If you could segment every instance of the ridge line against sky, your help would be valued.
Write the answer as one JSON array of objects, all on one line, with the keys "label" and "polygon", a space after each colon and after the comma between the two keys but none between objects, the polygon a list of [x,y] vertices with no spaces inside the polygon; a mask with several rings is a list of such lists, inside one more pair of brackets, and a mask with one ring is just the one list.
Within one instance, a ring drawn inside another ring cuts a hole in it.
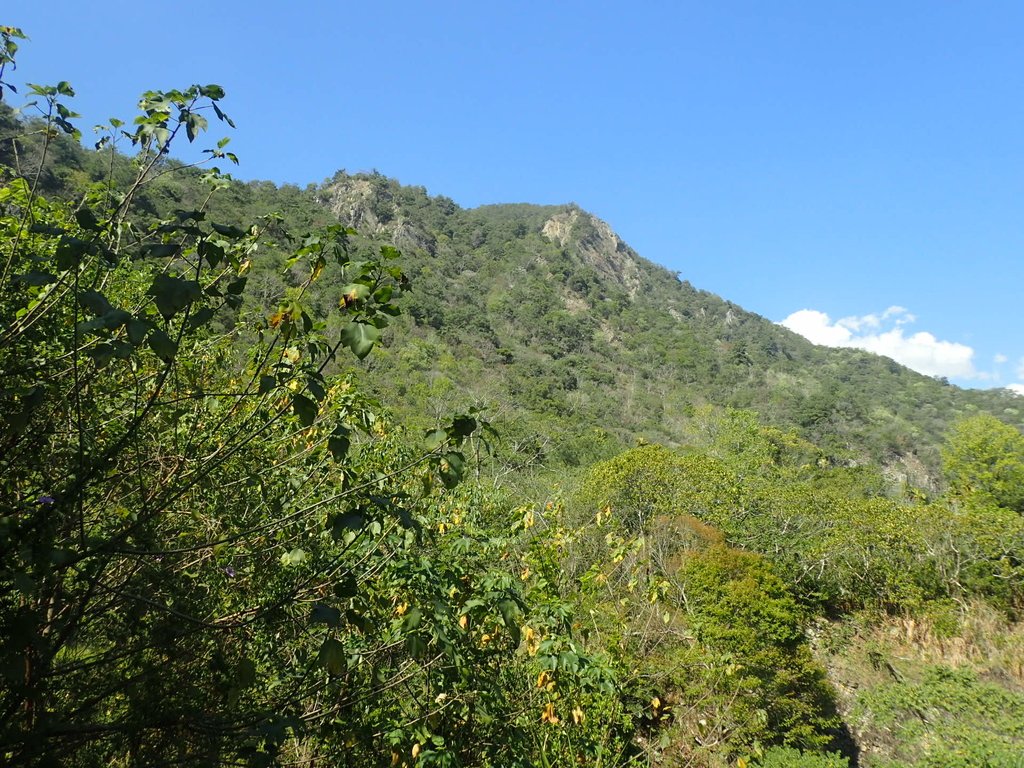
[{"label": "ridge line against sky", "polygon": [[1024,279],[1024,48],[1018,42],[1024,14],[1021,3],[865,2],[855,4],[646,2],[633,7],[607,2],[489,4],[390,2],[360,5],[182,0],[170,10],[139,3],[7,2],[0,23],[22,27],[31,38],[21,48],[14,82],[73,82],[83,126],[129,115],[143,90],[212,82],[226,87],[225,109],[239,125],[230,147],[242,158],[238,178],[307,183],[327,178],[337,169],[375,170],[448,196],[467,207],[509,200],[577,204],[608,221],[639,253],[704,288],[822,343],[864,347],[963,386],[1024,385],[1024,338],[1018,295]]}]

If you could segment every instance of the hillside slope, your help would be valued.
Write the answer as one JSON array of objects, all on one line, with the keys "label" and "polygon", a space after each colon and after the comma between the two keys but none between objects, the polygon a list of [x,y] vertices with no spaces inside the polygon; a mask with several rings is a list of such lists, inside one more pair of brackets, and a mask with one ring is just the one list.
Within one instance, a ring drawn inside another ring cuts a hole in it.
[{"label": "hillside slope", "polygon": [[406,304],[410,334],[372,365],[386,399],[428,415],[435,404],[484,404],[497,413],[518,447],[573,465],[600,457],[604,444],[630,444],[639,439],[673,444],[684,439],[694,407],[705,403],[757,410],[767,422],[796,429],[829,449],[838,460],[878,459],[915,483],[926,483],[937,463],[936,447],[953,419],[981,409],[1021,426],[1020,398],[1006,391],[964,390],[917,373],[886,358],[858,350],[818,348],[792,332],[688,283],[685,279],[640,257],[604,222],[575,206],[496,205],[464,210],[451,201],[377,175],[338,175],[316,191],[316,199],[344,223],[401,247],[415,290]]},{"label": "hillside slope", "polygon": [[[494,205],[465,210],[451,200],[376,174],[337,173],[324,183],[303,188],[260,182],[233,182],[208,203],[211,218],[245,224],[274,210],[293,233],[336,220],[359,231],[355,246],[375,251],[382,242],[398,246],[413,286],[389,346],[367,360],[366,374],[382,399],[425,428],[453,408],[484,405],[505,438],[500,449],[506,470],[535,465],[584,465],[640,441],[684,443],[695,407],[707,404],[756,410],[767,423],[794,429],[824,447],[838,463],[877,461],[888,467],[892,480],[933,485],[938,463],[937,447],[952,421],[982,410],[1024,428],[1022,399],[1005,390],[964,390],[916,373],[888,359],[856,350],[818,348],[798,335],[713,294],[695,288],[685,278],[642,258],[604,222],[576,206]],[[42,191],[74,196],[111,173],[115,179],[131,176],[130,160],[122,155],[89,151],[64,138],[53,143],[40,178]],[[158,216],[201,206],[207,197],[198,169],[182,169],[181,173],[163,174],[140,190],[139,208]],[[255,258],[247,292],[253,309],[273,306],[289,287],[272,252]],[[39,159],[29,131],[14,154],[12,142],[0,142],[0,162],[34,168]],[[338,283],[327,280],[316,299],[324,311],[337,304]],[[0,132],[18,133],[18,121],[9,110],[0,110]]]}]

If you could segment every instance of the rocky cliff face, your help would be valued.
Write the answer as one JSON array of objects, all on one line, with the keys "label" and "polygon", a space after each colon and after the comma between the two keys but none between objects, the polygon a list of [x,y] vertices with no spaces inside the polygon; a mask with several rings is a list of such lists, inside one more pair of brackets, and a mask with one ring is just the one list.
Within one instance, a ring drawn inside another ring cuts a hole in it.
[{"label": "rocky cliff face", "polygon": [[417,249],[433,254],[436,247],[436,241],[433,235],[410,223],[393,195],[393,183],[380,177],[339,176],[321,191],[321,199],[342,224],[355,228],[362,233],[387,236],[399,249]]},{"label": "rocky cliff face", "polygon": [[603,277],[623,287],[632,299],[640,287],[639,257],[625,242],[620,239],[607,223],[577,208],[571,208],[548,218],[543,227],[541,234],[565,248],[574,249],[577,256],[586,264],[592,267]]}]

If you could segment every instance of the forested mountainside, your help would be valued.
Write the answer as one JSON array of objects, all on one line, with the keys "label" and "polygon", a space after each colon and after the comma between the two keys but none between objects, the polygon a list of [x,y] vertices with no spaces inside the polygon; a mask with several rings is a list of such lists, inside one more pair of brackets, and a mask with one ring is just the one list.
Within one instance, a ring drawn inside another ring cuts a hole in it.
[{"label": "forested mountainside", "polygon": [[[786,329],[687,282],[684,278],[644,259],[619,238],[608,224],[576,206],[492,205],[471,209],[380,175],[337,173],[328,181],[302,189],[263,182],[229,182],[211,209],[223,219],[240,223],[274,210],[292,228],[337,220],[359,233],[353,240],[369,251],[384,241],[398,248],[414,289],[405,296],[394,342],[369,362],[369,381],[384,400],[413,418],[447,408],[486,407],[498,421],[518,456],[545,465],[582,465],[642,440],[677,445],[685,441],[694,409],[705,404],[757,411],[768,424],[795,429],[827,450],[836,461],[878,461],[890,467],[893,475],[927,485],[938,476],[938,447],[953,420],[984,411],[1019,427],[1024,426],[1022,400],[1007,390],[962,390],[865,351],[820,348]],[[44,185],[69,192],[113,170],[127,180],[131,173],[122,157],[112,163],[65,140],[51,156]],[[139,194],[139,205],[155,215],[198,204],[203,195],[198,170],[160,177]],[[254,258],[248,298],[269,307],[288,287],[270,256]],[[336,281],[325,280],[311,299],[322,313],[335,302]]]},{"label": "forested mountainside", "polygon": [[710,293],[694,288],[684,278],[641,258],[602,221],[575,206],[494,205],[464,211],[448,199],[378,176],[338,174],[315,194],[343,222],[400,246],[415,288],[404,306],[415,327],[407,340],[374,360],[385,381],[404,383],[398,402],[484,404],[506,414],[505,428],[555,461],[575,465],[595,459],[594,450],[610,450],[594,439],[594,427],[604,430],[614,448],[641,439],[673,445],[684,442],[694,408],[706,404],[756,410],[768,423],[797,430],[841,460],[873,460],[896,464],[920,483],[938,467],[937,448],[953,419],[983,410],[1017,425],[1024,424],[1020,399],[1006,391],[964,391],[870,353],[816,347],[795,334]]},{"label": "forested mountainside", "polygon": [[[1024,752],[1024,444],[1017,396],[956,389],[866,353],[820,349],[640,258],[602,222],[575,206],[494,205],[471,210],[375,174],[343,175],[305,189],[239,181],[169,159],[172,144],[202,140],[209,123],[229,124],[218,85],[143,94],[136,121],[102,126],[99,150],[82,150],[68,83],[29,87],[43,117],[25,121],[0,108],[0,763],[18,765],[457,766],[491,768],[576,765],[682,768],[1011,768]],[[17,46],[21,31],[0,26],[0,95]],[[209,150],[214,164],[233,160],[222,141]]]}]

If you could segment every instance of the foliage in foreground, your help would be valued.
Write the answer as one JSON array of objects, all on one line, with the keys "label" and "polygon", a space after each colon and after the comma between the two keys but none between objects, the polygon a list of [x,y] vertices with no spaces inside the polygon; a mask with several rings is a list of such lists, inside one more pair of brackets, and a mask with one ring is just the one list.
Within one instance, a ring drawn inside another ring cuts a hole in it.
[{"label": "foliage in foreground", "polygon": [[[132,131],[113,120],[106,131],[137,148],[129,183],[100,182],[74,205],[39,194],[39,175],[62,133],[77,139],[69,84],[32,88],[42,117],[26,127],[41,134],[34,166],[5,169],[0,194],[0,442],[0,752],[5,762],[29,765],[61,760],[80,765],[273,763],[326,759],[343,764],[532,765],[549,750],[554,686],[569,726],[583,733],[585,697],[612,687],[608,671],[572,650],[565,611],[550,613],[506,566],[508,504],[488,496],[454,492],[467,467],[462,444],[483,426],[474,414],[456,416],[423,441],[392,423],[345,372],[344,355],[368,356],[408,285],[391,246],[354,257],[340,225],[294,237],[271,219],[240,226],[210,218],[208,204],[225,182],[215,168],[205,176],[209,195],[198,206],[156,221],[137,205],[140,190],[176,168],[164,159],[178,135],[196,140],[212,115],[226,123],[218,85],[144,94]],[[253,257],[277,242],[285,293],[273,309],[248,311],[242,299]],[[343,276],[330,318],[313,317],[305,301],[327,268]],[[614,748],[596,707],[589,712],[596,753]],[[2,29],[12,56],[17,30]],[[221,141],[210,155],[231,160]],[[552,689],[533,683],[542,671]],[[124,162],[110,148],[112,168]]]},{"label": "foliage in foreground", "polygon": [[[197,139],[214,119],[228,123],[218,85],[145,94],[132,126],[110,120],[95,154],[80,151],[68,84],[32,88],[41,117],[20,122],[1,110],[0,264],[0,756],[20,764],[201,764],[484,765],[843,766],[853,756],[844,726],[898,730],[907,747],[887,755],[914,765],[1003,764],[1019,745],[1019,697],[972,671],[938,663],[911,680],[875,681],[854,710],[830,686],[810,644],[815,615],[847,621],[852,610],[916,616],[979,600],[1011,619],[1023,606],[1024,531],[1019,502],[1024,443],[1016,429],[985,415],[959,421],[943,450],[946,496],[893,487],[874,466],[854,465],[840,448],[862,414],[837,415],[836,392],[796,403],[802,434],[766,426],[752,411],[714,410],[649,386],[665,372],[728,387],[737,401],[763,390],[751,358],[787,356],[746,319],[705,347],[662,326],[666,320],[595,270],[579,271],[568,248],[539,233],[545,219],[566,211],[498,208],[476,213],[369,176],[373,219],[438,259],[412,263],[422,289],[413,294],[397,249],[328,221],[313,191],[237,184],[168,159],[175,138]],[[448,414],[466,382],[500,367],[513,371],[515,403],[544,415],[544,424],[505,413],[501,460],[487,461],[492,436],[478,411]],[[610,459],[627,433],[658,422],[682,450],[646,445]],[[389,383],[402,420],[375,402],[351,369],[362,359],[361,377]],[[554,455],[564,466],[586,465],[581,482],[527,474]],[[548,503],[526,503],[487,481],[488,475],[528,485]],[[593,221],[568,213],[580,249],[601,240]],[[0,81],[16,50],[17,31],[1,27]],[[526,254],[531,258],[510,286],[490,272]],[[609,432],[599,416],[626,394],[623,422]],[[613,363],[624,347],[635,368],[626,382]],[[448,232],[430,243],[418,227],[428,219]],[[861,438],[907,448],[905,434]],[[213,160],[233,161],[224,140],[208,151]],[[483,338],[479,358],[451,352]],[[774,404],[774,421],[788,423],[790,405]],[[416,324],[394,323],[400,303]],[[439,343],[455,323],[465,336]],[[663,297],[646,271],[644,289]],[[133,159],[113,149],[128,141]]]}]

